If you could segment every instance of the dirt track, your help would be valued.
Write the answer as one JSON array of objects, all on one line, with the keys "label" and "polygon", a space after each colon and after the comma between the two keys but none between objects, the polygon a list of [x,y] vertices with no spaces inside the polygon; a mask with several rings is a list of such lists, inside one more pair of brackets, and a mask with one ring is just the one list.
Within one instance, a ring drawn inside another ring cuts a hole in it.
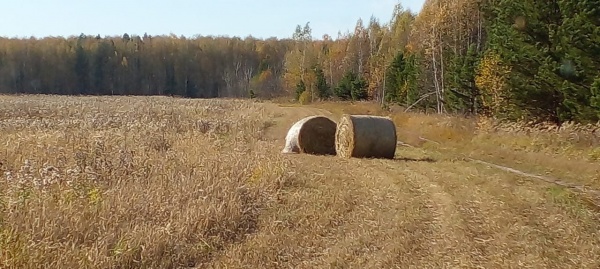
[{"label": "dirt track", "polygon": [[[295,176],[295,183],[282,194],[278,204],[267,210],[259,222],[259,231],[241,243],[231,247],[216,259],[217,267],[276,268],[600,268],[600,244],[598,216],[566,191],[555,186],[476,163],[418,149],[402,147],[397,149],[396,160],[368,160],[302,155],[288,155],[290,173]],[[308,108],[273,108],[281,111],[269,131],[268,137],[273,146],[267,150],[279,155],[287,129],[295,121],[305,116],[317,114],[332,115],[326,111]]]}]

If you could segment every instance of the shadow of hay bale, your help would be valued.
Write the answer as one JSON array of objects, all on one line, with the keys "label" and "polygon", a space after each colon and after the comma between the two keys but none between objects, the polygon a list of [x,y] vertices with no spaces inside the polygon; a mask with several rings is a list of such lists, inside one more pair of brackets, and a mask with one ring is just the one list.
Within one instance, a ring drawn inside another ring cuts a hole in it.
[{"label": "shadow of hay bale", "polygon": [[415,158],[401,157],[399,158],[394,158],[393,161],[404,162],[425,162],[432,163],[437,162],[437,160],[429,157],[421,158]]},{"label": "shadow of hay bale", "polygon": [[302,119],[293,124],[286,136],[286,141],[282,153],[303,153],[315,155],[336,155],[335,142],[335,135],[337,126],[335,122],[329,118],[324,116],[310,116]]}]

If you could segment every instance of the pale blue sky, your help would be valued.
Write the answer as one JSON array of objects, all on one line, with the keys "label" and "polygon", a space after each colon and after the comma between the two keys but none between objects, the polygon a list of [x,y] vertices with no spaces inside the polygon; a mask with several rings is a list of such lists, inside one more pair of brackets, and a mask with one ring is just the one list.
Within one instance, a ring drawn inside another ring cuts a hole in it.
[{"label": "pale blue sky", "polygon": [[[244,37],[251,34],[258,38],[266,38],[274,36],[280,38],[291,37],[296,25],[303,25],[309,20],[315,38],[320,38],[325,32],[335,38],[339,29],[343,33],[354,28],[358,18],[362,18],[366,25],[372,14],[382,22],[388,22],[398,0],[271,0],[244,1],[240,0],[217,0],[211,1],[193,0],[68,0],[6,0],[1,4],[0,21],[0,36],[9,37],[21,37],[68,36],[83,33],[91,35],[120,35],[124,33],[142,35],[146,33],[153,35],[168,34],[172,33],[189,37],[196,35],[223,35]],[[418,12],[425,0],[399,0],[406,9]]]}]

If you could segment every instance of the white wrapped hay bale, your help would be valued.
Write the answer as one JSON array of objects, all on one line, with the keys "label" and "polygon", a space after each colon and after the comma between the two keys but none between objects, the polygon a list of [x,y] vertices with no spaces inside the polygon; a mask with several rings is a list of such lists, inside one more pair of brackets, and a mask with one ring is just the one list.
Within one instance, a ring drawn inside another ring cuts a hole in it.
[{"label": "white wrapped hay bale", "polygon": [[336,123],[327,117],[321,116],[309,116],[298,121],[290,128],[287,134],[285,145],[281,153],[305,153],[317,155],[335,155],[335,143]]},{"label": "white wrapped hay bale", "polygon": [[387,117],[364,115],[352,115],[344,114],[339,121],[337,125],[335,147],[338,156],[346,158],[354,157],[359,158],[382,158],[393,159],[395,154],[397,142],[396,127],[392,120]]}]

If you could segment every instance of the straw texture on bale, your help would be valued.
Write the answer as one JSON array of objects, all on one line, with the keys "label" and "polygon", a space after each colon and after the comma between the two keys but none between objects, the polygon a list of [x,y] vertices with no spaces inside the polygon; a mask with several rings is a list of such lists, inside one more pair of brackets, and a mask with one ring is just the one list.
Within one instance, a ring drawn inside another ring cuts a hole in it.
[{"label": "straw texture on bale", "polygon": [[329,118],[322,116],[309,116],[298,121],[290,128],[287,134],[284,148],[281,153],[304,153],[316,155],[335,155],[335,135],[337,124]]},{"label": "straw texture on bale", "polygon": [[395,125],[390,118],[377,116],[363,115],[352,115],[344,114],[338,122],[336,133],[336,151],[338,156],[346,158],[354,157],[359,158],[382,158],[393,159],[395,154],[397,141]]}]

